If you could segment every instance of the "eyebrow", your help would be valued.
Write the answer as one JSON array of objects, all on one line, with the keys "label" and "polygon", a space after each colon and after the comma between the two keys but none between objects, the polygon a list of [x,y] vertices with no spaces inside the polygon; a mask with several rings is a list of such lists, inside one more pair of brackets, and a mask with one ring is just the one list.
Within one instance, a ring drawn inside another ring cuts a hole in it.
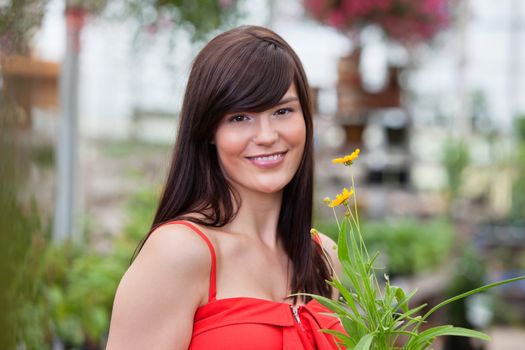
[{"label": "eyebrow", "polygon": [[296,96],[289,96],[284,98],[275,105],[277,106],[282,105],[293,101],[297,101],[298,99],[298,97]]}]

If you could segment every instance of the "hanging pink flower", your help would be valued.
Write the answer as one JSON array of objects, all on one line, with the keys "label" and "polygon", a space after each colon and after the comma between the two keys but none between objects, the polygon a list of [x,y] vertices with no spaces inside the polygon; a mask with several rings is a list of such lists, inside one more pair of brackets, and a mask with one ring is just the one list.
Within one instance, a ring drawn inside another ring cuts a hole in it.
[{"label": "hanging pink flower", "polygon": [[459,0],[328,0],[304,0],[305,9],[315,18],[323,22],[343,30],[349,29],[354,30],[368,24],[374,24],[380,26],[391,39],[403,43],[414,43],[431,40],[436,34],[450,25],[453,7]]}]

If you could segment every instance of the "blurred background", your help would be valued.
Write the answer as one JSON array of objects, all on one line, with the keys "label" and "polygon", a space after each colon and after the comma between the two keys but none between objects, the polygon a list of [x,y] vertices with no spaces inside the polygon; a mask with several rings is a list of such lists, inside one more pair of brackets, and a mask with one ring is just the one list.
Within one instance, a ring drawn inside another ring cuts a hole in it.
[{"label": "blurred background", "polygon": [[[367,245],[371,251],[382,251],[378,265],[399,286],[419,289],[414,301],[434,305],[445,298],[496,280],[525,275],[525,5],[522,0],[193,0],[0,0],[0,284],[0,349],[103,349],[115,290],[142,236],[148,232],[169,162],[185,85],[192,59],[207,40],[226,29],[243,24],[265,25],[278,32],[296,50],[304,65],[313,91],[315,116],[316,186],[315,227],[332,236],[336,234],[331,211],[321,203],[325,196],[332,197],[350,183],[350,174],[329,161],[361,147],[361,158],[352,166]],[[493,336],[490,343],[481,343],[454,337],[436,342],[435,349],[518,350],[525,344],[525,283],[514,283],[451,305],[435,316],[432,322],[477,328]]]}]

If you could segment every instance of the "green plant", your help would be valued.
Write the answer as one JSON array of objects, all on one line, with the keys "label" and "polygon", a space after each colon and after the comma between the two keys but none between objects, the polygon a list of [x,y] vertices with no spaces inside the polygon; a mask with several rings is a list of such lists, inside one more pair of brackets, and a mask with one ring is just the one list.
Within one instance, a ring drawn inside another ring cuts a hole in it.
[{"label": "green plant", "polygon": [[525,222],[525,116],[519,117],[516,122],[517,130],[517,140],[516,163],[516,173],[517,175],[513,185],[512,204],[511,218],[514,222],[521,223]]},{"label": "green plant", "polygon": [[[4,94],[0,94],[0,223],[0,279],[1,283],[0,294],[0,349],[14,349],[18,347],[23,347],[27,349],[46,349],[43,345],[48,334],[40,325],[45,323],[46,319],[45,309],[39,301],[41,294],[41,282],[39,278],[39,264],[45,245],[45,241],[49,229],[41,219],[41,215],[34,201],[22,202],[17,194],[20,188],[24,185],[29,157],[16,137],[16,127],[19,114],[18,106]],[[0,37],[4,28],[2,22],[4,13],[0,13]]]},{"label": "green plant", "polygon": [[[50,349],[54,338],[61,340],[67,349],[82,347],[86,349],[98,349],[108,330],[113,300],[118,282],[130,263],[133,251],[149,228],[155,206],[156,192],[151,190],[142,190],[133,195],[128,208],[129,220],[122,235],[115,238],[113,250],[108,254],[94,253],[89,246],[74,244],[68,241],[58,244],[49,243],[49,227],[43,224],[36,212],[36,207],[28,211],[23,209],[13,201],[14,188],[1,186],[0,216],[5,224],[10,224],[8,234],[0,234],[0,276],[5,287],[0,290],[0,305],[3,311],[0,315],[0,322],[3,327],[0,339],[0,349],[13,349],[20,345],[27,349]],[[1,185],[7,184],[4,180]]]},{"label": "green plant", "polygon": [[[385,260],[385,272],[391,276],[398,275],[407,275],[434,270],[449,258],[452,247],[454,235],[452,224],[447,219],[437,219],[421,221],[407,218],[394,218],[378,222],[362,222],[363,232],[367,232],[363,239],[370,252],[381,251],[383,260]],[[332,233],[332,238],[337,241],[337,236],[338,228],[336,223],[324,221],[315,225],[320,232]]]},{"label": "green plant", "polygon": [[44,262],[44,270],[46,285],[46,299],[52,324],[50,325],[54,333],[69,346],[78,346],[84,344],[98,344],[107,330],[114,293],[119,279],[125,268],[121,262],[110,257],[88,252],[85,247],[77,247],[67,242],[64,244],[51,246],[48,250]]},{"label": "green plant", "polygon": [[108,330],[114,294],[120,279],[129,265],[133,251],[144,234],[148,232],[155,205],[156,193],[150,190],[142,190],[133,195],[127,209],[129,220],[122,235],[114,239],[112,252],[108,254],[101,254],[90,251],[89,247],[74,245],[69,242],[59,245],[53,245],[48,248],[43,263],[43,279],[45,283],[47,309],[51,317],[51,330],[68,346],[76,347],[89,344],[96,349]]},{"label": "green plant", "polygon": [[462,139],[456,139],[450,138],[444,143],[442,161],[448,176],[448,183],[450,195],[452,199],[457,197],[462,180],[461,178],[464,170],[470,162],[470,153],[467,145]]},{"label": "green plant", "polygon": [[54,149],[54,145],[48,144],[41,145],[32,148],[31,153],[31,160],[38,166],[45,168],[50,168],[54,165],[55,159],[54,154],[55,150]]},{"label": "green plant", "polygon": [[387,270],[390,275],[401,275],[418,273],[435,269],[449,257],[451,251],[453,238],[453,229],[451,223],[445,220],[439,220],[417,221],[413,219],[402,219],[400,220],[391,220],[380,223],[369,223],[363,225],[363,232],[366,232],[365,243],[371,252],[380,251],[386,256]]},{"label": "green plant", "polygon": [[201,40],[209,33],[220,28],[232,23],[238,16],[238,0],[221,1],[217,0],[203,0],[195,1],[173,0],[121,0],[125,12],[124,16],[130,16],[136,18],[140,23],[150,33],[168,29],[173,30],[174,26],[187,30],[191,35],[194,40]]},{"label": "green plant", "polygon": [[[349,281],[351,287],[346,288],[337,274],[328,284],[339,290],[342,298],[336,301],[321,296],[310,295],[333,312],[333,316],[339,318],[347,334],[332,330],[322,330],[337,337],[345,348],[359,350],[390,350],[394,349],[421,350],[430,348],[436,337],[447,335],[471,337],[489,341],[488,336],[483,333],[469,329],[447,325],[433,327],[423,330],[422,326],[426,323],[429,316],[439,309],[455,301],[500,285],[523,279],[525,276],[493,283],[452,297],[433,307],[423,315],[418,315],[426,305],[421,305],[411,308],[409,303],[417,290],[407,293],[401,288],[390,284],[389,276],[385,275],[384,287],[381,287],[376,268],[374,264],[379,254],[369,255],[363,236],[356,207],[355,187],[352,179],[352,186],[350,190],[345,189],[333,200],[326,198],[326,203],[333,208],[338,228],[338,256],[342,266],[345,278]],[[334,208],[341,205],[345,208],[345,215],[340,221]],[[349,200],[352,195],[354,200],[353,208],[349,205]],[[404,344],[399,343],[402,338],[406,338]],[[352,164],[352,161],[343,163],[348,166]],[[312,234],[317,234],[316,230],[312,228]]]},{"label": "green plant", "polygon": [[20,53],[24,54],[29,52],[29,43],[31,38],[36,32],[36,30],[40,25],[44,16],[45,9],[49,0],[7,0],[0,3],[0,53]]},{"label": "green plant", "polygon": [[40,214],[33,202],[28,211],[18,203],[7,201],[4,196],[0,196],[3,204],[12,205],[9,211],[0,210],[9,217],[0,214],[0,218],[5,226],[5,232],[0,232],[0,263],[0,278],[2,282],[2,288],[0,294],[0,307],[2,311],[1,323],[0,349],[13,349],[22,345],[28,349],[45,349],[45,343],[50,334],[46,328],[41,326],[46,323],[47,310],[43,301],[43,286],[41,278],[41,261],[46,247],[45,238],[47,228],[40,219]]}]

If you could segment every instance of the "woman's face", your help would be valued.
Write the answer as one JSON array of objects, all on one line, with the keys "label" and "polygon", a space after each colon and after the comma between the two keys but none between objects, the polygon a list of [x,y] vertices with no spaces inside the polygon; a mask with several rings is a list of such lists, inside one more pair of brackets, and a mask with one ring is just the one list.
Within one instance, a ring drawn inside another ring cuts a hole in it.
[{"label": "woman's face", "polygon": [[258,113],[244,112],[228,114],[223,117],[216,131],[214,139],[218,155],[219,162],[226,177],[235,188],[266,193],[272,193],[282,190],[291,180],[299,166],[304,149],[306,138],[306,128],[302,110],[294,84],[292,84],[279,103],[270,109]]}]

